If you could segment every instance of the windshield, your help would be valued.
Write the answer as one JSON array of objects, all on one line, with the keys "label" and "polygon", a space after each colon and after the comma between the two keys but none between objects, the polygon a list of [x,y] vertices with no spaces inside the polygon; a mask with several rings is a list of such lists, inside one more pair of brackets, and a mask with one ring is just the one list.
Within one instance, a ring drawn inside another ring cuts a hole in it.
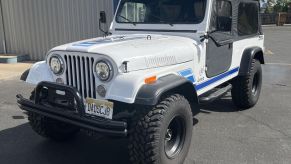
[{"label": "windshield", "polygon": [[116,16],[116,22],[121,23],[142,24],[171,24],[169,25],[178,24],[197,24],[202,22],[204,18],[206,5],[206,0],[122,0]]}]

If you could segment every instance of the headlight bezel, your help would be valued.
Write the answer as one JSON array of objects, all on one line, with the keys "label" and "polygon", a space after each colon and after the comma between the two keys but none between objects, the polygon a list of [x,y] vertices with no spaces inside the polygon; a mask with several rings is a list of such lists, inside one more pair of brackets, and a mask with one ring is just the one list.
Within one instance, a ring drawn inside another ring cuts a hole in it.
[{"label": "headlight bezel", "polygon": [[[114,70],[112,69],[114,69],[112,64],[109,60],[105,59],[100,59],[98,60],[97,60],[94,66],[94,71],[97,78],[102,82],[107,82],[111,81],[114,75]],[[107,73],[109,73],[108,77],[105,79],[104,79],[99,75],[97,70],[97,66],[99,63],[103,63],[108,66],[109,72]]]},{"label": "headlight bezel", "polygon": [[[52,54],[50,57],[49,61],[49,65],[50,69],[54,74],[58,76],[63,74],[65,69],[64,61],[62,57],[58,54]],[[52,60],[53,59],[55,58],[59,61],[60,65],[60,70],[57,72],[54,71],[51,64]]]}]

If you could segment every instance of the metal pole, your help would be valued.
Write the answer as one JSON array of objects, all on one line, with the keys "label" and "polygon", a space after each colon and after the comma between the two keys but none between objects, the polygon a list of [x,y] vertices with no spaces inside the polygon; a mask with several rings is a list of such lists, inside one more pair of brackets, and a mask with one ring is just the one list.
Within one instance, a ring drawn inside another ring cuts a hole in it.
[{"label": "metal pole", "polygon": [[1,16],[2,25],[3,33],[3,41],[2,42],[4,50],[4,54],[7,54],[6,39],[5,27],[4,23],[3,8],[2,4],[2,0],[0,0],[0,4]]}]

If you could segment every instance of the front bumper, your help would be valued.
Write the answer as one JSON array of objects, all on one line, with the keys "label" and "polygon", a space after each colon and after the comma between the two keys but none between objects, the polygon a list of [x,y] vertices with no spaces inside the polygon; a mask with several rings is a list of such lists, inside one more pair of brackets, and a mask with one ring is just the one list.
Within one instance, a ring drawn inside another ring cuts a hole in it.
[{"label": "front bumper", "polygon": [[[89,130],[102,134],[106,135],[123,137],[127,137],[127,123],[122,121],[116,121],[102,118],[92,117],[86,116],[85,111],[83,100],[78,91],[74,87],[48,82],[42,82],[37,85],[35,92],[35,100],[33,101],[26,99],[21,95],[17,95],[17,102],[20,108],[23,110],[41,115],[50,118],[67,123]],[[53,104],[47,102],[55,99],[57,97],[68,100],[68,102],[66,106],[53,105]],[[55,92],[60,91],[64,93],[63,95],[57,95]]]}]

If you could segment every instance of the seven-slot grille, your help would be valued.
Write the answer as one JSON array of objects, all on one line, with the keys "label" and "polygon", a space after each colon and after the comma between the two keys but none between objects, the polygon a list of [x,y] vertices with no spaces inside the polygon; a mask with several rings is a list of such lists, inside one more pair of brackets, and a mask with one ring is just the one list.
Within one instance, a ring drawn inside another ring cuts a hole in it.
[{"label": "seven-slot grille", "polygon": [[96,86],[95,79],[93,71],[94,58],[92,57],[83,56],[71,55],[64,55],[64,57],[66,64],[66,84],[72,86],[73,86],[78,89],[78,91],[82,94],[83,98],[91,97],[92,98],[96,98],[96,94],[95,90]]}]

